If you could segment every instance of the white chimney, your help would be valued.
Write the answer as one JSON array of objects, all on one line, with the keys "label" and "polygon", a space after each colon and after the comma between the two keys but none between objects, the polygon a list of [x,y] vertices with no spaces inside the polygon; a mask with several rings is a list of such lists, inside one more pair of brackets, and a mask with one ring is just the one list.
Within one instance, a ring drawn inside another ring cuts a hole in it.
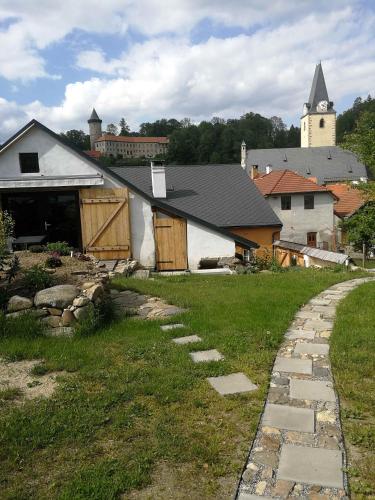
[{"label": "white chimney", "polygon": [[244,140],[243,140],[241,144],[241,165],[243,169],[246,169],[246,144]]},{"label": "white chimney", "polygon": [[272,167],[269,163],[266,167],[266,174],[268,174],[272,172]]},{"label": "white chimney", "polygon": [[151,161],[151,167],[152,189],[154,198],[166,198],[166,179],[164,162],[154,160],[156,161]]}]

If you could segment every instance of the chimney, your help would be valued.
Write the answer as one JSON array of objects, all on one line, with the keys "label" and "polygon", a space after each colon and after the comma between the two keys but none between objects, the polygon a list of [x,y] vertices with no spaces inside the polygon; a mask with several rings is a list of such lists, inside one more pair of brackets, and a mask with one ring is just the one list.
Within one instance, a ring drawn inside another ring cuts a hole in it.
[{"label": "chimney", "polygon": [[258,165],[252,165],[251,167],[250,174],[250,178],[253,180],[259,177]]},{"label": "chimney", "polygon": [[268,174],[272,172],[272,165],[270,164],[269,163],[266,167],[266,174]]},{"label": "chimney", "polygon": [[246,144],[244,140],[243,140],[241,144],[241,167],[244,169],[246,169]]},{"label": "chimney", "polygon": [[152,186],[152,190],[154,198],[166,198],[166,179],[164,161],[159,161],[155,160],[151,162],[151,170]]}]

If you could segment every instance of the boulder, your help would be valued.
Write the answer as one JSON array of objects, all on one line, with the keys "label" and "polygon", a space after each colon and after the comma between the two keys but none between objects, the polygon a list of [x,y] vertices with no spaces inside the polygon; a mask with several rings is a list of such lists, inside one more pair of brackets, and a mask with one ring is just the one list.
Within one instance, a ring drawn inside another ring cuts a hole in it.
[{"label": "boulder", "polygon": [[94,301],[100,297],[104,294],[104,289],[102,285],[100,284],[95,284],[95,285],[91,287],[84,292],[86,296],[89,300]]},{"label": "boulder", "polygon": [[8,312],[13,313],[11,312],[16,312],[32,308],[33,304],[33,301],[29,298],[16,295],[14,295],[9,299],[7,307]]},{"label": "boulder", "polygon": [[95,285],[95,282],[85,282],[79,287],[84,290],[85,290],[90,288]]},{"label": "boulder", "polygon": [[69,326],[75,321],[75,317],[73,313],[73,312],[68,309],[64,309],[64,310],[61,317],[61,325],[65,327],[65,326]]},{"label": "boulder", "polygon": [[88,318],[90,314],[94,311],[94,305],[90,302],[89,304],[83,307],[78,308],[73,312],[75,319],[79,322],[81,322]]},{"label": "boulder", "polygon": [[56,308],[47,308],[49,314],[53,316],[61,316],[62,314],[62,309]]},{"label": "boulder", "polygon": [[78,295],[79,291],[76,286],[68,284],[63,285],[59,285],[48,288],[40,291],[36,294],[34,298],[34,302],[36,307],[50,307],[64,309],[73,302],[74,298]]},{"label": "boulder", "polygon": [[132,274],[132,278],[141,279],[148,279],[150,276],[150,270],[142,269],[141,270],[137,270]]},{"label": "boulder", "polygon": [[242,263],[241,260],[236,257],[222,257],[220,258],[219,258],[217,266],[220,268],[225,267],[233,268]]},{"label": "boulder", "polygon": [[90,299],[88,297],[84,296],[85,297],[79,297],[75,298],[73,302],[73,306],[78,307],[82,307],[86,305],[90,302]]},{"label": "boulder", "polygon": [[60,326],[60,322],[61,320],[60,316],[48,316],[46,317],[41,319],[41,321],[49,327],[52,328],[56,328]]},{"label": "boulder", "polygon": [[47,310],[43,309],[26,309],[24,310],[6,314],[7,318],[14,318],[22,316],[20,315],[28,314],[36,318],[40,318],[46,316],[48,314]]}]

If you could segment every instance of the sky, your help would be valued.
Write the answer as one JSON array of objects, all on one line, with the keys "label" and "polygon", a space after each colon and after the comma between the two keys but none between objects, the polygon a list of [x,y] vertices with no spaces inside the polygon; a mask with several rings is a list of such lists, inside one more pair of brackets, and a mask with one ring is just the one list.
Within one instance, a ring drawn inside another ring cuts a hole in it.
[{"label": "sky", "polygon": [[59,2],[48,0],[0,0],[0,143],[34,117],[57,132],[75,128],[88,131],[87,120],[94,106],[105,125],[125,117],[132,130],[138,130],[140,123],[165,118],[190,118],[195,122],[209,120],[214,116],[225,118],[236,117],[251,111],[267,116],[280,116],[288,124],[298,124],[303,104],[308,98],[315,65],[322,60],[330,101],[334,101],[336,111],[341,112],[349,107],[357,96],[375,95],[375,0],[104,0],[66,0]]}]

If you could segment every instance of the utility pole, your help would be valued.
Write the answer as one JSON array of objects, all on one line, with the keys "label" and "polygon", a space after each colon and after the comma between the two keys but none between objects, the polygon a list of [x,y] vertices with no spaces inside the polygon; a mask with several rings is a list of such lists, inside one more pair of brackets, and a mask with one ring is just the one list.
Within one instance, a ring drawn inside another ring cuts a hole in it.
[{"label": "utility pole", "polygon": [[362,258],[363,268],[365,268],[365,263],[366,249],[366,245],[367,244],[363,243],[363,247],[362,248],[363,254]]}]

